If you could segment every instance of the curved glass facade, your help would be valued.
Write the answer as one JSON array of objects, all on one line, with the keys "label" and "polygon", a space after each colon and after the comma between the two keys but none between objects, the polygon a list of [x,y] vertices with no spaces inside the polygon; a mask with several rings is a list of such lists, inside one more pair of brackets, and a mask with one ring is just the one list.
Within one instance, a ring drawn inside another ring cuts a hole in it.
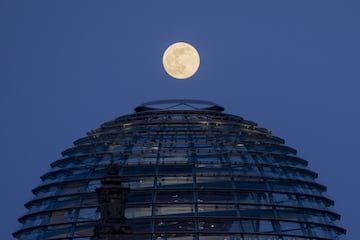
[{"label": "curved glass facade", "polygon": [[106,176],[106,166],[112,161],[120,166],[119,175],[123,177],[123,186],[130,189],[125,215],[135,239],[149,239],[160,240],[164,239],[249,240],[268,240],[343,239],[346,230],[338,226],[339,215],[332,210],[333,201],[324,195],[326,187],[316,182],[317,174],[307,168],[307,162],[296,155],[296,150],[285,145],[283,139],[273,136],[270,131],[260,127],[255,123],[233,115],[222,113],[223,108],[215,104],[198,101],[159,101],[142,105],[136,108],[134,114],[122,116],[103,124],[97,129],[90,131],[86,137],[76,140],[73,147],[63,152],[63,158],[52,163],[51,171],[41,176],[42,184],[33,190],[34,198],[25,205],[28,210],[27,214],[19,219],[23,227],[13,234],[18,240],[63,239],[93,240],[93,229],[100,217],[95,189],[101,187],[101,179]]}]

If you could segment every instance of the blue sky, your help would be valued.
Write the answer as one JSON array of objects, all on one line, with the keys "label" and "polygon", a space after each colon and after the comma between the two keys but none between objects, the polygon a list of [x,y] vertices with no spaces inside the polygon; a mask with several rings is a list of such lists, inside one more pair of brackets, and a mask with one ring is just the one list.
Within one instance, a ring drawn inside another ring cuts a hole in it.
[{"label": "blue sky", "polygon": [[[72,142],[104,122],[123,114],[131,113],[133,108],[146,101],[172,98],[204,99],[215,102],[225,107],[227,113],[239,115],[273,131],[274,135],[284,138],[289,146],[296,148],[299,156],[309,161],[309,167],[320,174],[318,181],[328,187],[328,195],[335,200],[335,210],[342,215],[342,226],[348,230],[348,239],[360,239],[360,231],[358,227],[360,195],[359,190],[359,178],[360,94],[360,56],[360,18],[358,1],[309,0],[297,1],[216,0],[149,1],[145,0],[103,1],[80,0],[74,1],[24,1],[0,0],[0,105],[1,109],[0,140],[1,167],[0,171],[2,195],[1,200],[0,239],[11,239],[10,234],[18,228],[17,218],[26,212],[23,204],[32,198],[31,190],[40,183],[40,176],[50,169],[49,164],[61,157],[61,152],[72,146]],[[197,48],[201,57],[201,67],[194,77],[184,81],[174,80],[164,72],[161,61],[163,52],[168,45],[178,41],[187,41]]]}]

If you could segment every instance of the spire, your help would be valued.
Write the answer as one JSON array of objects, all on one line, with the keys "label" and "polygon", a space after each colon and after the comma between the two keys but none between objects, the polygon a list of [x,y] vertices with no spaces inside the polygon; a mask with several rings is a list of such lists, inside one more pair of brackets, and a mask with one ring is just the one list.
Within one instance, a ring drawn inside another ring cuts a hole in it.
[{"label": "spire", "polygon": [[127,200],[127,196],[129,189],[122,187],[122,179],[118,176],[119,168],[113,161],[108,165],[107,170],[107,175],[102,181],[102,187],[96,189],[101,214],[101,218],[99,222],[96,226],[94,230],[94,240],[130,240],[130,226],[126,224],[125,212],[125,208]]}]

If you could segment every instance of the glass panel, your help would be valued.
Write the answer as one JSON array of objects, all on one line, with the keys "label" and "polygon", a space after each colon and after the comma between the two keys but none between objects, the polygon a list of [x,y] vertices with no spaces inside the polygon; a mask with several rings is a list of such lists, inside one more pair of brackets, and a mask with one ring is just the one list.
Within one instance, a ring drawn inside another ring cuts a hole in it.
[{"label": "glass panel", "polygon": [[304,213],[303,209],[285,208],[281,207],[277,207],[276,209],[279,217],[282,219],[287,220],[291,220],[300,221],[304,220]]},{"label": "glass panel", "polygon": [[31,240],[36,239],[40,236],[41,236],[43,232],[46,229],[35,229],[33,230],[27,231],[22,233],[19,239],[20,240]]},{"label": "glass panel", "polygon": [[[223,233],[236,232],[240,231],[240,225],[238,221],[230,220],[223,220],[219,221],[212,219],[210,221],[210,219],[206,221],[199,221],[199,230],[202,232],[214,232]],[[224,236],[221,236],[223,237],[218,239],[225,239],[224,238]],[[207,238],[200,238],[203,239],[209,239]],[[218,238],[210,238],[212,239],[216,239]]]},{"label": "glass panel", "polygon": [[253,163],[253,160],[250,155],[246,154],[245,154],[238,156],[239,155],[234,155],[230,156],[229,160],[231,164],[237,165],[235,164],[241,164],[241,165],[245,163]]},{"label": "glass panel", "polygon": [[152,216],[152,207],[150,206],[144,206],[142,207],[130,207],[126,208],[125,213],[125,217],[128,218],[146,217],[148,217]]},{"label": "glass panel", "polygon": [[192,192],[188,191],[182,191],[176,190],[178,191],[164,192],[158,191],[156,197],[156,202],[160,203],[165,202],[181,203],[182,202],[192,202],[194,201],[194,197]]},{"label": "glass panel", "polygon": [[200,188],[232,188],[232,183],[233,182],[229,181],[229,178],[217,177],[218,178],[210,177],[203,177],[197,176],[197,187]]},{"label": "glass panel", "polygon": [[256,180],[258,179],[244,178],[235,178],[234,181],[236,188],[240,190],[245,190],[249,189],[250,190],[267,190],[267,187],[265,182],[264,182],[260,179]]},{"label": "glass panel", "polygon": [[232,173],[231,169],[227,167],[219,168],[205,167],[201,167],[196,169],[196,174],[199,176],[227,176],[227,177],[231,175]]},{"label": "glass panel", "polygon": [[132,167],[127,167],[123,168],[122,175],[125,176],[140,176],[151,175],[155,175],[155,168],[151,166],[136,166]]},{"label": "glass panel", "polygon": [[44,224],[46,224],[48,219],[48,214],[41,214],[43,215],[38,215],[30,217],[27,218],[23,224],[23,226],[21,227],[25,228],[33,226],[38,226]]},{"label": "glass panel", "polygon": [[275,215],[273,210],[271,206],[251,205],[240,205],[240,216],[245,217],[254,217],[259,218],[257,217],[266,218],[275,218]]},{"label": "glass panel", "polygon": [[160,164],[183,164],[188,163],[193,161],[191,159],[189,162],[189,158],[188,158],[184,156],[175,156],[171,157],[162,157],[160,160]]},{"label": "glass panel", "polygon": [[159,168],[159,175],[171,175],[182,174],[180,175],[188,174],[192,174],[193,165],[160,165]]},{"label": "glass panel", "polygon": [[[184,233],[179,233],[175,234],[163,234],[155,235],[154,239],[157,240],[193,240],[198,239],[195,236],[183,234]],[[160,224],[162,222],[160,222],[156,224]],[[147,240],[151,238],[146,239]]]},{"label": "glass panel", "polygon": [[[136,229],[137,233],[150,232],[151,232],[152,223],[151,219],[141,219],[133,221],[132,222],[130,218],[128,221],[131,226],[131,229]],[[144,238],[147,239],[151,239],[150,235],[148,238]]]},{"label": "glass panel", "polygon": [[198,194],[198,202],[205,202],[203,203],[210,202],[233,202],[234,200],[234,196],[232,190],[231,192],[227,191],[228,192],[214,191],[199,191]]},{"label": "glass panel", "polygon": [[87,187],[87,182],[82,181],[79,181],[75,182],[68,182],[63,184],[62,189],[62,194],[66,194],[82,192],[80,191],[83,190],[86,185]]},{"label": "glass panel", "polygon": [[97,196],[92,196],[94,195],[90,196],[88,195],[83,197],[81,206],[93,206],[98,204]]},{"label": "glass panel", "polygon": [[230,204],[198,204],[198,215],[201,216],[222,216],[226,217],[237,216],[237,209],[236,205]]},{"label": "glass panel", "polygon": [[[301,206],[302,204],[297,200],[297,196],[293,194],[283,193],[272,193],[272,197],[274,204],[279,205],[297,206]],[[304,206],[307,205],[306,203]]]},{"label": "glass panel", "polygon": [[257,166],[253,165],[234,165],[232,166],[233,174],[236,176],[261,176],[261,174]]},{"label": "glass panel", "polygon": [[98,220],[100,217],[100,213],[98,208],[94,207],[95,208],[81,208],[79,212],[78,220],[80,221],[84,220],[85,221],[94,220]]},{"label": "glass panel", "polygon": [[193,177],[162,177],[158,179],[158,187],[161,188],[193,188]]},{"label": "glass panel", "polygon": [[89,181],[87,188],[87,192],[94,192],[95,190],[96,189],[101,187],[102,185],[100,180],[91,180],[93,181]]},{"label": "glass panel", "polygon": [[43,188],[38,192],[36,193],[36,197],[37,199],[49,196],[53,196],[58,191],[58,187],[54,186],[50,187],[47,187]]},{"label": "glass panel", "polygon": [[256,227],[258,224],[258,220],[243,220],[241,221],[242,229],[245,232],[254,232],[256,231]]},{"label": "glass panel", "polygon": [[128,202],[133,203],[152,203],[152,192],[146,191],[148,192],[133,192],[128,195]]},{"label": "glass panel", "polygon": [[50,206],[51,206],[51,201],[45,200],[46,201],[37,202],[30,206],[29,213],[32,213],[42,211],[46,209]]},{"label": "glass panel", "polygon": [[[87,228],[89,229],[77,230],[74,232],[74,237],[90,236],[93,236],[94,232],[94,229],[92,228]],[[87,238],[73,238],[73,240],[77,240],[88,239],[90,240],[91,238],[89,237]]]},{"label": "glass panel", "polygon": [[[159,232],[163,231],[168,232],[181,232],[192,231],[195,229],[195,225],[193,221],[168,221],[160,220],[162,221],[157,221],[155,224],[155,232]],[[169,239],[193,239],[189,237],[182,238],[175,237]]]},{"label": "glass panel", "polygon": [[198,167],[205,167],[218,168],[222,167],[221,159],[214,157],[211,155],[209,156],[199,156],[197,160],[198,162]]},{"label": "glass panel", "polygon": [[156,164],[157,159],[155,158],[146,157],[144,158],[130,158],[126,160],[126,164],[129,165],[145,165]]},{"label": "glass panel", "polygon": [[124,186],[131,189],[136,188],[134,189],[141,188],[146,188],[153,187],[154,185],[154,177],[145,177],[141,178],[135,179],[130,179],[132,180],[123,184]]},{"label": "glass panel", "polygon": [[72,235],[72,229],[71,231],[72,225],[68,224],[64,224],[66,225],[57,225],[49,226],[46,232],[46,239],[57,239],[63,237],[68,237]]},{"label": "glass panel", "polygon": [[253,203],[254,201],[254,196],[252,192],[236,192],[236,198],[242,203]]},{"label": "glass panel", "polygon": [[93,236],[94,234],[94,223],[79,223],[75,225],[77,226],[76,227],[74,233],[74,237],[82,237],[80,238],[74,238],[74,240],[88,239],[90,240],[90,238],[85,238],[82,236]]},{"label": "glass panel", "polygon": [[269,197],[267,192],[254,192],[250,194],[252,195],[254,200],[253,202],[256,203],[260,204],[262,203],[267,204],[271,203],[271,201]]},{"label": "glass panel", "polygon": [[179,215],[184,216],[190,216],[194,215],[195,207],[193,204],[173,204],[169,205],[157,205],[155,210],[155,214],[158,216],[166,217]]},{"label": "glass panel", "polygon": [[74,209],[71,209],[67,210],[55,211],[51,212],[50,219],[49,223],[52,224],[56,223],[65,222],[74,221],[76,218],[76,210]]},{"label": "glass panel", "polygon": [[78,206],[79,200],[80,199],[79,196],[67,196],[63,197],[58,197],[56,201],[54,201],[54,208],[69,208]]},{"label": "glass panel", "polygon": [[82,179],[86,178],[89,174],[90,173],[89,169],[85,168],[86,169],[81,169],[72,171],[72,173],[70,175],[66,176],[66,179]]},{"label": "glass panel", "polygon": [[259,223],[259,232],[264,233],[270,233],[275,231],[273,227],[273,225],[271,221],[269,221],[261,220]]},{"label": "glass panel", "polygon": [[282,232],[286,232],[286,234],[303,235],[308,235],[306,229],[302,228],[301,224],[296,222],[280,222],[281,230]]}]

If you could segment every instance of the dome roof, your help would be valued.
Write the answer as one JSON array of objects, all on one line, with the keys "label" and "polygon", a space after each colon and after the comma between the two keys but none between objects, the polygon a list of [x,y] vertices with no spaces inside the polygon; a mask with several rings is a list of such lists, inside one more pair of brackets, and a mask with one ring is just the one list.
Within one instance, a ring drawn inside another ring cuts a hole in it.
[{"label": "dome roof", "polygon": [[122,116],[103,124],[75,142],[73,147],[63,151],[63,158],[52,163],[50,171],[41,177],[42,181],[41,185],[33,189],[34,198],[25,205],[29,212],[18,220],[24,225],[13,235],[18,239],[25,240],[58,239],[93,239],[94,227],[101,217],[95,189],[101,187],[101,180],[107,175],[106,168],[112,162],[119,166],[119,174],[122,178],[122,186],[129,189],[125,215],[135,239],[267,239],[298,239],[341,239],[346,231],[338,225],[339,215],[332,210],[333,201],[324,194],[326,187],[316,182],[317,174],[307,168],[307,161],[297,156],[296,150],[286,145],[283,139],[273,136],[270,131],[240,117],[223,113],[223,108],[219,105],[204,101],[191,100],[148,102],[136,108],[134,114]]},{"label": "dome roof", "polygon": [[207,110],[223,112],[224,108],[212,102],[208,101],[199,100],[179,99],[172,99],[168,100],[163,100],[147,102],[133,109],[137,112],[147,111],[160,110]]}]

